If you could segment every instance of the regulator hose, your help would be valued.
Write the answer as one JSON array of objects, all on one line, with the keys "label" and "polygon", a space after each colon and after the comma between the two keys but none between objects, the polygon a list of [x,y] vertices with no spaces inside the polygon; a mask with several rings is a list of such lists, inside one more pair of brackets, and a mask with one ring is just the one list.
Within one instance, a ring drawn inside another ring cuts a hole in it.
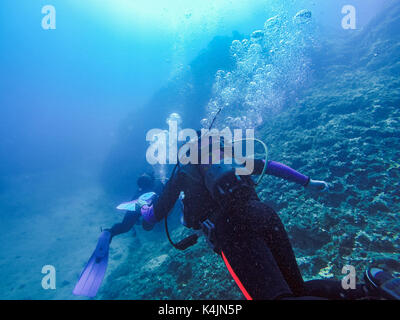
[{"label": "regulator hose", "polygon": [[268,148],[266,144],[261,140],[256,138],[244,138],[242,139],[241,139],[233,141],[233,143],[238,142],[248,141],[252,141],[260,143],[263,146],[264,150],[264,158],[265,162],[264,165],[263,170],[255,185],[258,185],[261,181],[265,175],[268,164]]}]

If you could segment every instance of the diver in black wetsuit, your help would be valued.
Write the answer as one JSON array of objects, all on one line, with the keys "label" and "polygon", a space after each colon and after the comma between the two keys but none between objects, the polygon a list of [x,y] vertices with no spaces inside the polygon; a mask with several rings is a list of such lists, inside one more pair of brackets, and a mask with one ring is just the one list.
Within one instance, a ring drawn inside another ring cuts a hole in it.
[{"label": "diver in black wetsuit", "polygon": [[[162,183],[155,180],[153,174],[144,174],[138,178],[137,182],[139,189],[133,201],[121,204],[118,208],[122,208],[128,210],[125,215],[123,221],[114,225],[111,229],[103,229],[99,238],[95,249],[84,268],[73,290],[74,295],[92,298],[96,296],[106,273],[108,264],[110,244],[114,236],[127,232],[142,220],[142,225],[145,230],[152,230],[153,224],[148,224],[146,220],[140,218],[141,216],[140,212],[136,212],[137,202],[142,207],[148,201],[152,201],[152,198],[161,193],[164,187]],[[133,211],[130,211],[133,207]]]},{"label": "diver in black wetsuit", "polygon": [[[158,195],[162,193],[164,186],[160,181],[155,179],[153,174],[148,173],[144,173],[138,178],[137,183],[138,189],[135,195],[132,200],[138,199],[142,195],[146,193],[153,192]],[[112,226],[112,228],[106,230],[110,231],[111,235],[111,239],[115,236],[123,233],[127,233],[131,229],[135,237],[136,232],[133,225],[139,224],[141,219],[141,214],[137,212],[127,211],[125,214],[123,221]],[[142,226],[144,230],[148,231],[152,229],[153,225],[146,222],[146,220],[142,219]]]},{"label": "diver in black wetsuit", "polygon": [[[319,299],[318,297],[328,299],[358,299],[363,298],[367,295],[364,285],[359,285],[353,290],[344,290],[339,281],[319,280],[304,282],[297,264],[294,253],[287,234],[279,217],[273,209],[261,202],[256,193],[252,179],[248,176],[243,176],[239,179],[247,188],[238,188],[232,197],[222,205],[213,196],[206,185],[204,170],[212,172],[213,165],[208,166],[188,164],[183,166],[178,166],[159,197],[150,205],[145,205],[138,209],[147,223],[152,225],[165,218],[173,207],[181,192],[184,192],[184,225],[195,230],[203,229],[214,247],[214,251],[222,256],[231,274],[247,299],[273,300],[278,299]],[[313,180],[282,164],[272,161],[268,161],[266,169],[267,174],[282,178],[300,184],[306,188],[321,191],[328,189],[327,182]],[[253,174],[261,174],[266,163],[262,160],[255,160],[255,168]]]}]

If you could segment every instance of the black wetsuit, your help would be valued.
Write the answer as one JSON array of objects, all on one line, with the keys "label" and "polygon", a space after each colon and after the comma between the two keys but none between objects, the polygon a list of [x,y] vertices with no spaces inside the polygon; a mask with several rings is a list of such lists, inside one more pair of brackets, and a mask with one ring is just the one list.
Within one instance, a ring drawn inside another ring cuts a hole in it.
[{"label": "black wetsuit", "polygon": [[[186,225],[194,229],[199,229],[203,221],[208,218],[215,224],[218,246],[226,257],[237,276],[252,299],[290,299],[309,296],[322,297],[333,299],[358,298],[364,294],[360,287],[355,290],[346,291],[342,289],[340,282],[323,280],[304,282],[297,264],[294,253],[287,234],[279,217],[273,209],[261,202],[255,191],[247,202],[238,202],[230,207],[222,208],[214,201],[204,184],[194,165],[187,165],[179,168],[167,183],[157,202],[154,203],[154,216],[159,221],[165,217],[173,207],[182,190],[185,195],[183,200],[184,208],[184,217]],[[264,164],[261,160],[256,160],[254,174],[261,174]]]},{"label": "black wetsuit", "polygon": [[[120,234],[129,232],[133,228],[135,224],[139,224],[141,219],[141,213],[136,212],[127,211],[121,223],[114,224],[110,230],[112,238],[113,237]],[[142,195],[149,192],[154,192],[159,195],[163,192],[164,186],[160,181],[156,180],[152,188],[144,189],[139,188],[135,195],[131,200],[136,200]],[[142,225],[145,230],[151,230],[152,226],[148,225],[143,219]]]}]

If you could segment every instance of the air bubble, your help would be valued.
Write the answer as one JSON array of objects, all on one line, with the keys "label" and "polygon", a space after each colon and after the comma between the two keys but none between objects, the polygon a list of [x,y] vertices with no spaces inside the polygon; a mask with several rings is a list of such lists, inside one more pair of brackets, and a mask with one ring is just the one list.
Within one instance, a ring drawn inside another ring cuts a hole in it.
[{"label": "air bubble", "polygon": [[[207,119],[209,124],[214,117],[219,112],[215,126],[221,128],[227,125],[231,127],[241,128],[257,127],[274,112],[279,112],[283,106],[304,82],[307,78],[307,74],[310,63],[305,53],[305,49],[313,40],[308,28],[299,28],[298,24],[292,23],[291,18],[288,19],[278,15],[267,20],[263,30],[255,30],[249,39],[234,40],[230,47],[231,56],[235,59],[235,65],[228,73],[221,70],[217,71],[213,91],[213,95],[207,106]],[[309,17],[309,13],[298,14],[298,18],[305,19]],[[203,118],[202,124],[206,123]]]},{"label": "air bubble", "polygon": [[238,40],[234,40],[232,43],[231,48],[232,52],[238,54],[236,53],[240,53],[243,48],[242,42]]},{"label": "air bubble", "polygon": [[200,122],[200,123],[203,128],[208,128],[210,124],[209,125],[209,120],[207,118],[203,118]]},{"label": "air bubble", "polygon": [[268,19],[265,23],[264,26],[264,30],[268,30],[268,31],[275,28],[279,27],[281,23],[281,19],[279,15],[277,15],[273,17]]},{"label": "air bubble", "polygon": [[251,36],[251,41],[254,42],[259,42],[263,39],[264,35],[264,32],[261,30],[257,30],[253,32]]},{"label": "air bubble", "polygon": [[177,113],[174,113],[170,114],[166,121],[167,124],[169,125],[172,121],[176,121],[178,125],[179,126],[182,122],[181,116]]},{"label": "air bubble", "polygon": [[299,11],[294,17],[293,20],[297,23],[306,23],[310,22],[310,21],[312,17],[312,12],[309,10],[304,9],[304,10]]}]

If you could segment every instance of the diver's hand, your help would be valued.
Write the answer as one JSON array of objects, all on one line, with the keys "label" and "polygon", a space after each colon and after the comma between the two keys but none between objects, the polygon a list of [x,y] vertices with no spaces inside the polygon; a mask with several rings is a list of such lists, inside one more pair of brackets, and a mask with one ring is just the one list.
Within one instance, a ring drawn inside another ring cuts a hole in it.
[{"label": "diver's hand", "polygon": [[329,190],[329,184],[324,181],[321,181],[310,179],[310,181],[308,185],[307,184],[307,189],[314,191],[324,192],[328,192]]},{"label": "diver's hand", "polygon": [[142,206],[143,208],[146,204],[147,206],[147,201],[143,200],[139,198],[135,204],[135,211],[140,213]]},{"label": "diver's hand", "polygon": [[154,192],[151,192],[143,194],[136,200],[135,207],[135,211],[139,213],[141,212],[141,208],[142,208],[147,205],[150,206],[151,204],[157,196]]},{"label": "diver's hand", "polygon": [[158,222],[154,214],[154,211],[152,203],[153,201],[157,196],[154,192],[149,192],[151,193],[142,194],[136,202],[135,207],[135,212],[140,213],[143,219],[149,226],[154,225]]}]

